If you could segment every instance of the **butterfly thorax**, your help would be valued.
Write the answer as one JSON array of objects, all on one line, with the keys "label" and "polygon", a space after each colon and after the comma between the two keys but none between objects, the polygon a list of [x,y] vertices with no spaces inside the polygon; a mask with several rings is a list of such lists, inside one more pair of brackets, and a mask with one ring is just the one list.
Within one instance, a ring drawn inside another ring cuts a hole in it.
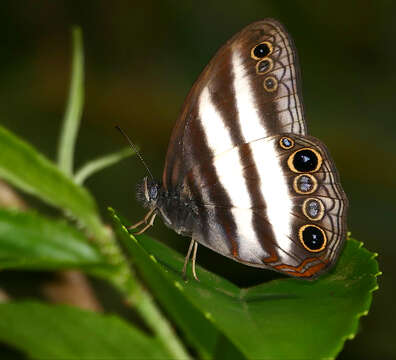
[{"label": "butterfly thorax", "polygon": [[195,215],[197,212],[197,208],[194,202],[186,193],[182,186],[179,186],[173,189],[165,190],[165,189],[160,182],[145,177],[142,182],[138,184],[136,192],[137,199],[142,203],[145,208],[149,208],[151,210],[156,210],[161,216],[165,224],[181,235],[191,236]]}]

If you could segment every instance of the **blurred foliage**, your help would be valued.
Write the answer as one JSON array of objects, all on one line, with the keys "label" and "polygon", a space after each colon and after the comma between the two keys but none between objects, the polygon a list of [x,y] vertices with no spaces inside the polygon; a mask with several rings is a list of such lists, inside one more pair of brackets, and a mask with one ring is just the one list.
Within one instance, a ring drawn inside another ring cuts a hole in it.
[{"label": "blurred foliage", "polygon": [[[396,154],[394,143],[396,132],[394,90],[396,82],[396,48],[392,45],[396,32],[396,2],[382,0],[374,2],[350,1],[319,2],[314,0],[287,2],[256,0],[240,2],[235,1],[197,2],[157,1],[136,2],[99,0],[94,2],[60,1],[3,1],[0,6],[1,29],[0,68],[0,113],[1,123],[36,146],[52,159],[56,158],[55,150],[68,91],[70,64],[69,28],[73,24],[82,25],[85,41],[86,79],[84,118],[78,140],[77,168],[99,154],[119,149],[125,142],[113,128],[115,124],[121,125],[138,144],[157,177],[161,175],[168,139],[184,98],[193,82],[219,46],[242,27],[253,21],[267,17],[277,18],[284,23],[295,40],[302,69],[304,101],[310,133],[326,142],[335,160],[351,204],[348,222],[354,236],[379,253],[385,276],[381,280],[381,290],[374,301],[371,316],[363,319],[361,332],[353,342],[348,342],[340,358],[392,358],[396,356],[393,342],[396,332],[396,325],[388,317],[396,292],[394,259],[396,252],[394,233],[389,226],[394,219]],[[93,191],[103,215],[108,204],[114,206],[131,219],[140,219],[143,212],[135,202],[134,186],[144,175],[144,170],[135,159],[117,165],[88,180],[86,185]],[[260,282],[266,275],[226,260],[211,252],[200,249],[200,264],[245,285]],[[176,236],[158,222],[151,233],[167,239],[179,250],[187,247],[186,239]],[[42,210],[51,214],[52,210],[40,205]]]},{"label": "blurred foliage", "polygon": [[65,306],[52,306],[34,302],[24,302],[0,304],[0,339],[11,344],[27,353],[31,358],[40,359],[74,359],[78,360],[87,359],[149,359],[156,360],[169,358],[169,356],[158,341],[142,333],[118,317],[99,314]]}]

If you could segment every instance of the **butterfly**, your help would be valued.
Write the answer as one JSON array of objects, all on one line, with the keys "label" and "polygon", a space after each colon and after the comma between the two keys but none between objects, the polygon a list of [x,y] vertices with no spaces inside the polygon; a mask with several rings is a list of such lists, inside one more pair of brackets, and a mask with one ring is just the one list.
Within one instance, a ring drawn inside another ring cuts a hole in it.
[{"label": "butterfly", "polygon": [[291,37],[280,23],[271,18],[249,24],[221,47],[203,71],[188,94],[171,135],[161,183],[148,176],[138,186],[137,197],[149,211],[145,218],[130,228],[143,226],[138,235],[152,226],[157,215],[161,216],[165,224],[179,234],[192,237],[184,264],[183,275],[192,254],[192,274],[197,279],[195,265],[198,243],[220,254],[249,266],[270,269],[298,278],[312,279],[327,271],[335,264],[345,241],[347,198],[341,186],[338,173],[327,149],[321,141],[307,134],[302,101],[300,73],[296,51]]}]

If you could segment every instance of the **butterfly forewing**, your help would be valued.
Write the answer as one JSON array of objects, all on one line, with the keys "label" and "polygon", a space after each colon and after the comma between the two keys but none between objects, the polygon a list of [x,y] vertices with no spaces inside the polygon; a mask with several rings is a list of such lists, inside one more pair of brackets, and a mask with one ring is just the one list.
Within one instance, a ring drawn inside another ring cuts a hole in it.
[{"label": "butterfly forewing", "polygon": [[[164,186],[172,188],[181,183],[189,169],[198,163],[205,163],[211,158],[235,146],[253,141],[260,138],[286,132],[305,134],[306,129],[299,85],[299,69],[297,65],[297,56],[291,39],[281,24],[273,20],[264,20],[250,25],[230,39],[216,54],[194,85],[186,99],[180,116],[173,131],[167,155],[163,178]],[[252,51],[260,44],[264,44],[271,50],[263,58],[257,58]],[[258,67],[264,60],[270,63],[265,73],[258,72]]]}]

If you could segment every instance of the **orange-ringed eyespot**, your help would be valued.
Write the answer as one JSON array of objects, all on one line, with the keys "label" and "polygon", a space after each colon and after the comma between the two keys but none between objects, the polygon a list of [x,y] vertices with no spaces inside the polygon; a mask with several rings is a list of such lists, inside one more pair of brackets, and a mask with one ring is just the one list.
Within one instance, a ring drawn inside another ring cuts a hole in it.
[{"label": "orange-ringed eyespot", "polygon": [[280,146],[285,149],[289,149],[293,147],[294,145],[294,140],[289,137],[285,137],[287,136],[283,137],[282,137],[279,142]]},{"label": "orange-ringed eyespot", "polygon": [[288,162],[289,167],[292,171],[297,172],[308,173],[317,171],[320,167],[322,162],[322,158],[319,152],[313,149],[307,148],[303,148],[295,152],[289,157]]},{"label": "orange-ringed eyespot", "polygon": [[264,42],[259,44],[252,49],[252,57],[256,59],[261,59],[265,57],[271,53],[272,49],[272,45],[268,42]]},{"label": "orange-ringed eyespot", "polygon": [[302,207],[304,215],[311,220],[317,221],[318,220],[322,219],[322,218],[324,214],[324,206],[322,202],[318,199],[313,198],[309,198],[304,201],[304,202]]},{"label": "orange-ringed eyespot", "polygon": [[268,72],[272,69],[273,65],[273,62],[271,58],[265,58],[257,63],[256,68],[256,72],[261,75],[262,75]]},{"label": "orange-ringed eyespot", "polygon": [[293,187],[296,192],[300,194],[309,194],[314,192],[317,188],[317,181],[314,176],[313,176],[309,174],[302,174],[297,176],[296,176],[293,183]]},{"label": "orange-ringed eyespot", "polygon": [[276,90],[278,86],[278,80],[273,76],[269,76],[264,79],[263,84],[264,89],[268,92],[272,92]]},{"label": "orange-ringed eyespot", "polygon": [[325,234],[323,230],[319,227],[315,225],[303,225],[299,230],[299,238],[304,248],[311,252],[319,252],[323,250],[326,246],[327,239]]}]

